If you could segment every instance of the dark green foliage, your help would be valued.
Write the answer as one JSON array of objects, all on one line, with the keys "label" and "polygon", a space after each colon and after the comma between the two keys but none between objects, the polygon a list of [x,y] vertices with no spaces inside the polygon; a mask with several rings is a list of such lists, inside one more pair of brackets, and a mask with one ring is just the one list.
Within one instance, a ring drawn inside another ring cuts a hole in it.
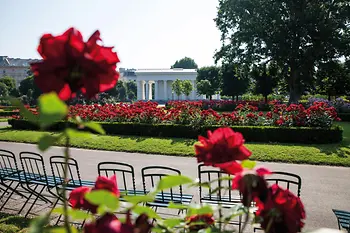
[{"label": "dark green foliage", "polygon": [[216,94],[215,93],[214,89],[213,89],[209,80],[201,80],[196,83],[197,88],[197,93],[200,95],[204,95],[211,100],[212,99],[212,95]]},{"label": "dark green foliage", "polygon": [[34,81],[34,76],[30,76],[20,82],[19,90],[20,94],[22,97],[21,99],[26,101],[24,103],[26,104],[35,105],[38,97],[42,94],[41,90],[38,88]]},{"label": "dark green foliage", "polygon": [[222,93],[223,95],[232,96],[232,98],[236,97],[238,100],[238,96],[243,94],[247,92],[250,82],[248,77],[244,75],[244,70],[240,69],[238,65],[232,64],[226,64],[221,67],[221,72],[223,83]]},{"label": "dark green foliage", "polygon": [[319,68],[316,74],[316,83],[317,93],[322,94],[328,95],[330,100],[330,96],[338,96],[343,95],[350,94],[350,67],[345,66],[345,63],[341,63],[337,61],[331,61],[329,62],[320,64],[318,68]]},{"label": "dark green foliage", "polygon": [[[338,126],[335,126],[330,129],[314,128],[273,127],[251,126],[233,126],[232,129],[243,134],[247,142],[270,142],[293,143],[304,143],[308,144],[313,143],[317,143],[321,144],[326,143],[336,143],[342,141],[342,128]],[[221,126],[194,128],[190,125],[156,124],[158,125],[127,123],[110,123],[100,122],[101,126],[103,127],[107,134],[114,135],[133,135],[140,136],[163,137],[188,138],[198,138],[198,135],[206,136],[208,130],[214,130]],[[17,120],[11,119],[9,122],[13,129],[38,130],[38,127],[25,120]],[[53,131],[62,130],[65,126],[65,122],[59,122],[48,130]],[[72,122],[70,127],[76,127]]]},{"label": "dark green foliage", "polygon": [[21,114],[19,112],[7,111],[0,111],[0,117],[12,116],[15,115],[16,116]]},{"label": "dark green foliage", "polygon": [[342,120],[340,121],[346,122],[350,122],[350,113],[338,113],[338,117]]},{"label": "dark green foliage", "polygon": [[214,55],[217,61],[221,60],[225,63],[257,64],[266,61],[276,62],[284,71],[290,97],[289,102],[297,102],[301,94],[308,86],[312,86],[314,73],[318,63],[337,59],[343,56],[348,57],[350,53],[350,5],[348,0],[331,1],[327,0],[310,1],[306,0],[283,0],[277,1],[255,0],[220,0],[217,13],[216,24],[221,33],[222,48]]},{"label": "dark green foliage", "polygon": [[211,92],[217,93],[221,88],[222,86],[222,78],[220,74],[220,70],[218,67],[214,66],[209,66],[207,67],[203,67],[197,70],[197,74],[196,81],[199,82],[202,80],[207,80],[210,82],[212,91]]},{"label": "dark green foliage", "polygon": [[7,86],[3,83],[0,83],[0,96],[3,97],[7,97],[9,95],[9,91]]},{"label": "dark green foliage", "polygon": [[186,57],[184,58],[183,58],[175,62],[174,65],[171,66],[171,68],[175,68],[192,69],[197,69],[198,67],[198,66],[192,58]]},{"label": "dark green foliage", "polygon": [[277,74],[277,68],[276,68],[272,66],[267,68],[264,64],[263,66],[259,67],[255,66],[252,71],[251,74],[252,77],[255,82],[254,91],[255,94],[260,94],[264,96],[265,102],[266,104],[268,101],[268,95],[273,93],[273,89],[277,87],[277,78],[276,80]]}]

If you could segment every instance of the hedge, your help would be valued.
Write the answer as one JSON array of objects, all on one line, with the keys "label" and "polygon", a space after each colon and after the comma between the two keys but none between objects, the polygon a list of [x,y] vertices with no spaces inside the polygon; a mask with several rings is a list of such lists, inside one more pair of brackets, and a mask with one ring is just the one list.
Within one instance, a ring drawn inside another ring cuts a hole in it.
[{"label": "hedge", "polygon": [[19,111],[14,112],[12,111],[0,111],[0,117],[4,117],[16,115],[16,116],[20,114]]},{"label": "hedge", "polygon": [[[232,126],[231,128],[235,131],[242,133],[248,142],[269,142],[292,143],[302,143],[309,144],[313,143],[317,144],[334,143],[341,142],[343,129],[339,126],[335,126],[329,129],[318,128],[294,127],[282,127],[260,126]],[[209,127],[205,126],[200,128],[194,128],[190,125],[158,124],[153,125],[149,124],[123,123],[115,123],[99,122],[108,135],[133,135],[140,136],[163,137],[194,138],[198,138],[198,135],[206,136],[208,130],[214,130],[221,126],[213,126]],[[38,130],[37,126],[25,120],[10,119],[9,122],[13,129],[24,130]],[[62,129],[66,126],[64,122],[59,122],[47,129],[48,131],[57,131]],[[70,127],[76,127],[75,123],[70,123]]]},{"label": "hedge", "polygon": [[338,113],[338,117],[342,120],[341,121],[349,122],[350,120],[350,113]]}]

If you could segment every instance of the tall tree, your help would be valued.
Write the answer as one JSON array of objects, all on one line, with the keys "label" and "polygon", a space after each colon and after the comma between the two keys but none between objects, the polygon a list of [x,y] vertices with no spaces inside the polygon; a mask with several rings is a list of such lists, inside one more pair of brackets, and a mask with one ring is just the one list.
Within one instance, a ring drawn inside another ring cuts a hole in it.
[{"label": "tall tree", "polygon": [[224,64],[221,68],[221,73],[223,80],[223,84],[222,93],[223,95],[232,96],[233,100],[235,96],[237,101],[238,100],[238,96],[243,94],[247,92],[250,82],[249,78],[246,74],[245,75],[246,71],[239,68],[238,65],[234,64]]},{"label": "tall tree", "polygon": [[225,62],[241,62],[249,64],[269,60],[278,63],[280,67],[284,67],[288,72],[287,80],[291,102],[297,102],[301,94],[303,85],[308,85],[313,79],[315,67],[319,62],[326,61],[343,56],[349,56],[350,50],[350,4],[348,0],[320,0],[316,1],[302,0],[283,0],[277,1],[255,0],[219,0],[219,4],[216,24],[222,34],[221,39],[223,44],[220,50],[215,55],[216,61],[221,60]]},{"label": "tall tree", "polygon": [[203,67],[197,70],[197,74],[196,81],[198,82],[202,80],[208,80],[210,83],[214,93],[218,92],[221,89],[222,85],[222,78],[220,74],[220,70],[218,67],[214,66],[209,66],[207,67]]},{"label": "tall tree", "polygon": [[201,95],[205,95],[207,99],[209,97],[210,101],[212,99],[212,95],[216,94],[215,93],[214,89],[213,89],[209,80],[199,80],[201,81],[197,82],[197,93]]},{"label": "tall tree", "polygon": [[136,98],[137,94],[137,86],[135,81],[128,81],[127,83],[126,81],[127,96],[129,100],[134,100]]},{"label": "tall tree", "polygon": [[176,61],[171,67],[172,69],[175,68],[192,69],[197,69],[198,67],[198,66],[192,58],[186,57]]},{"label": "tall tree", "polygon": [[3,97],[7,97],[9,94],[9,90],[7,86],[3,83],[0,83],[0,96]]},{"label": "tall tree", "polygon": [[173,83],[172,81],[172,89],[174,93],[178,96],[178,100],[180,97],[180,96],[183,92],[183,87],[182,83],[183,84],[181,80],[180,79],[176,79]]},{"label": "tall tree", "polygon": [[189,80],[186,80],[182,81],[183,92],[186,97],[188,98],[191,93],[193,90],[193,86],[191,81]]},{"label": "tall tree", "polygon": [[268,102],[268,95],[272,93],[273,89],[277,87],[277,81],[276,79],[277,75],[277,71],[276,67],[271,66],[267,67],[265,65],[259,66],[261,67],[254,66],[252,70],[251,75],[255,83],[254,89],[254,93],[263,95],[266,103]]},{"label": "tall tree", "polygon": [[34,105],[37,99],[42,93],[40,89],[37,86],[34,81],[34,76],[29,76],[20,82],[19,89],[20,94],[22,95],[26,95],[30,100]]},{"label": "tall tree", "polygon": [[7,76],[5,76],[1,78],[0,81],[0,82],[5,84],[7,86],[9,90],[15,89],[16,87],[16,83],[14,79],[14,78]]},{"label": "tall tree", "polygon": [[350,93],[350,75],[349,71],[344,63],[341,63],[337,61],[332,61],[319,65],[316,75],[316,83],[317,93],[324,94],[328,95],[328,99],[330,100],[332,96],[336,96],[348,94]]}]

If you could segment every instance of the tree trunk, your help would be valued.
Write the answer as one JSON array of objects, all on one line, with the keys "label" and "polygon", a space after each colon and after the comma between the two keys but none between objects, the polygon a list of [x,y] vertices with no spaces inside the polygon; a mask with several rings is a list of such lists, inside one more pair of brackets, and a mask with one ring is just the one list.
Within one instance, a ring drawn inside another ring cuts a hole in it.
[{"label": "tree trunk", "polygon": [[268,102],[268,96],[267,95],[263,96],[265,97],[265,104],[269,103]]},{"label": "tree trunk", "polygon": [[232,99],[233,102],[235,100],[235,96],[233,94]]},{"label": "tree trunk", "polygon": [[238,95],[236,95],[236,101],[238,101]]},{"label": "tree trunk", "polygon": [[209,95],[209,100],[212,100],[212,95]]}]

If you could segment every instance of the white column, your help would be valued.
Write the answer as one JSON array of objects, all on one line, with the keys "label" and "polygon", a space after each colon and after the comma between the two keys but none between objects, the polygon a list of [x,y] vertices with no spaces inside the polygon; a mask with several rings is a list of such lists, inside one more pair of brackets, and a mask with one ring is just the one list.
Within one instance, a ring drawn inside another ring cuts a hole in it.
[{"label": "white column", "polygon": [[137,100],[142,100],[142,91],[143,93],[142,88],[143,90],[142,85],[142,81],[137,81]]},{"label": "white column", "polygon": [[148,81],[148,91],[149,89],[148,95],[148,99],[151,100],[152,100],[152,86],[153,82],[152,81]]},{"label": "white column", "polygon": [[193,88],[191,98],[193,100],[197,99],[196,98],[196,89],[195,80],[192,80],[192,84]]},{"label": "white column", "polygon": [[144,99],[149,100],[149,81],[145,81],[145,96],[146,98]]},{"label": "white column", "polygon": [[167,89],[167,80],[163,80],[164,86],[164,91],[163,89],[164,93],[164,98],[163,96],[164,100],[168,100]]},{"label": "white column", "polygon": [[139,80],[141,81],[137,81],[137,100],[144,100],[145,98],[144,82],[143,80]]},{"label": "white column", "polygon": [[159,83],[158,82],[160,81],[156,80],[155,83],[155,90],[154,97],[155,95],[155,100],[158,100],[159,98],[158,94],[159,96],[159,89],[158,91],[159,87]]}]

